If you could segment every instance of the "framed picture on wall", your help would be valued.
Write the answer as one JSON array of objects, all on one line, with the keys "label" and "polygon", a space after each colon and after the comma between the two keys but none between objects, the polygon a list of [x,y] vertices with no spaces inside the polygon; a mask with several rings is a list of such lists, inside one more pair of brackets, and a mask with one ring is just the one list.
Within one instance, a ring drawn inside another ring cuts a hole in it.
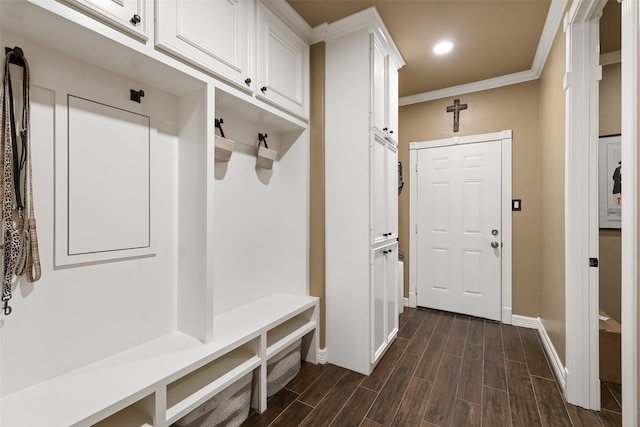
[{"label": "framed picture on wall", "polygon": [[599,171],[599,228],[621,229],[622,180],[621,157],[621,135],[609,135],[599,137],[598,167]]}]

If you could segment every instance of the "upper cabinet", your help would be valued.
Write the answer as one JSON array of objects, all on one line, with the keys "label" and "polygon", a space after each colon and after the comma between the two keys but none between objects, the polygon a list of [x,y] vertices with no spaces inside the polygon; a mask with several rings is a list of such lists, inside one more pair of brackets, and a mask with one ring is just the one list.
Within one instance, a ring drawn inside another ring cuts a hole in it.
[{"label": "upper cabinet", "polygon": [[283,108],[296,115],[306,119],[308,117],[309,75],[309,44],[292,30],[263,3],[259,3],[258,12],[257,86],[256,96],[261,99]]},{"label": "upper cabinet", "polygon": [[65,2],[87,13],[140,40],[144,41],[148,40],[146,25],[146,20],[147,6],[145,0],[65,0]]},{"label": "upper cabinet", "polygon": [[246,91],[252,92],[254,85],[255,28],[255,2],[250,0],[223,0],[219,1],[197,0],[156,0],[156,46],[160,49],[177,56],[203,69],[214,73],[227,82]]},{"label": "upper cabinet", "polygon": [[371,79],[372,83],[371,110],[371,126],[382,135],[397,145],[398,141],[398,70],[399,66],[385,48],[378,35],[372,33],[371,38]]},{"label": "upper cabinet", "polygon": [[257,99],[267,102],[305,120],[308,119],[309,43],[302,35],[311,28],[296,32],[293,28],[300,24],[301,18],[296,16],[288,4],[282,3],[274,4],[251,0],[156,0],[156,46],[160,49],[191,63],[206,71],[210,72],[247,93],[254,94]]}]

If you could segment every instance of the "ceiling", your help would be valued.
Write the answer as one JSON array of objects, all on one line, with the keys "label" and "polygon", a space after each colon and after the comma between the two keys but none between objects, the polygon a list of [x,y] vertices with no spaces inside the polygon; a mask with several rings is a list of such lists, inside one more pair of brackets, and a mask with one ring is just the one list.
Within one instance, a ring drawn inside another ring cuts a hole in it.
[{"label": "ceiling", "polygon": [[[326,22],[330,23],[368,7],[375,6],[406,63],[399,73],[399,97],[410,96],[530,70],[532,66],[550,6],[551,0],[288,0],[294,9],[313,27]],[[620,49],[620,5],[614,0],[610,0],[605,9],[600,33],[613,36],[602,42],[602,53]],[[450,39],[454,44],[454,51],[439,57],[432,52],[433,45],[443,39]],[[617,38],[615,28],[617,19]]]}]

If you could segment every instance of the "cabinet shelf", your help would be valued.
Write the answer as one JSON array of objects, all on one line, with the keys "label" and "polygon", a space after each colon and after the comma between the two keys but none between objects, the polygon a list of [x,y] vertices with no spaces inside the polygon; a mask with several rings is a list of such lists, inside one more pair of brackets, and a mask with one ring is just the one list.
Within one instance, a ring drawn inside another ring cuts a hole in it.
[{"label": "cabinet shelf", "polygon": [[167,385],[167,420],[169,424],[174,422],[191,411],[247,373],[251,371],[260,365],[260,359],[255,351],[250,351],[253,347],[257,352],[258,344],[256,339],[241,347],[228,353],[223,356]]},{"label": "cabinet shelf", "polygon": [[151,395],[131,405],[124,409],[117,412],[94,425],[94,427],[154,427],[153,416],[153,412],[155,396]]},{"label": "cabinet shelf", "polygon": [[313,312],[313,308],[309,308],[303,312],[275,327],[267,332],[267,342],[266,357],[268,359],[293,342],[299,339],[316,328],[316,323],[312,320]]}]

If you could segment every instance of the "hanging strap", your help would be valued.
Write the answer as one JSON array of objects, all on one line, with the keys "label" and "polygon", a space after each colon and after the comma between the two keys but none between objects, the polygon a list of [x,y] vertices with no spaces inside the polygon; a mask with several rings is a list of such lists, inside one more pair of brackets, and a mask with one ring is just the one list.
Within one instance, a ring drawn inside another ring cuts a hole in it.
[{"label": "hanging strap", "polygon": [[[32,169],[29,134],[30,122],[30,107],[29,94],[30,80],[28,64],[20,48],[16,48],[7,51],[5,58],[5,70],[2,91],[2,113],[3,121],[0,156],[2,167],[2,243],[3,253],[2,296],[4,315],[10,315],[11,308],[8,303],[12,296],[12,284],[16,276],[22,276],[26,271],[28,281],[33,282],[39,280],[41,273],[33,198]],[[13,91],[11,85],[10,66],[11,62],[23,67],[23,106],[20,135],[21,145],[18,145],[14,109]],[[25,209],[27,214],[26,225],[24,219]],[[14,218],[14,210],[17,210],[17,218]]]}]

